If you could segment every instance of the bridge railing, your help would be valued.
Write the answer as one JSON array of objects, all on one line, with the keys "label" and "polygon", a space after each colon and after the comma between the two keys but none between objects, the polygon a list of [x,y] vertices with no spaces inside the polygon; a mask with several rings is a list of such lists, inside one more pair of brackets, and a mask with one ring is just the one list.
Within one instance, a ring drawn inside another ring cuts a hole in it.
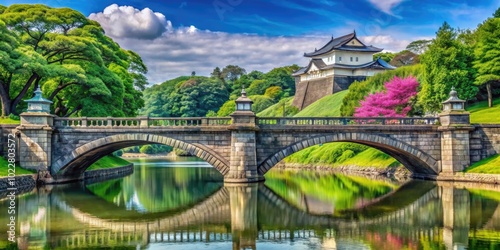
[{"label": "bridge railing", "polygon": [[66,118],[58,117],[54,119],[54,125],[61,128],[66,127],[93,128],[119,127],[128,128],[152,128],[165,127],[188,126],[226,126],[231,124],[231,117],[199,117],[191,118],[187,117],[177,118],[167,118],[145,117],[128,118],[102,117],[99,118],[91,117]]},{"label": "bridge railing", "polygon": [[299,125],[320,126],[343,125],[347,126],[350,125],[435,125],[439,123],[439,118],[432,117],[420,118],[392,118],[388,117],[372,118],[338,117],[327,117],[323,118],[315,117],[290,117],[286,118],[266,117],[259,117],[256,121],[258,125]]}]

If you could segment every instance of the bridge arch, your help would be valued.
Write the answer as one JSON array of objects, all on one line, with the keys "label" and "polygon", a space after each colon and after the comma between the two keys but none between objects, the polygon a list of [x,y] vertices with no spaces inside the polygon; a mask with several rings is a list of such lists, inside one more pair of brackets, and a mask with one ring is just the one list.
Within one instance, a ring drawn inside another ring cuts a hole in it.
[{"label": "bridge arch", "polygon": [[148,134],[130,133],[132,134],[121,134],[104,137],[85,144],[75,149],[70,153],[55,160],[51,167],[51,173],[54,178],[67,178],[69,179],[80,178],[88,167],[99,159],[115,151],[126,147],[150,144],[163,144],[184,150],[202,159],[210,164],[220,172],[224,177],[229,170],[229,162],[223,157],[213,150],[203,145],[195,143],[190,143],[164,136]]},{"label": "bridge arch", "polygon": [[413,173],[437,175],[440,171],[439,161],[434,158],[425,152],[411,145],[399,140],[389,137],[366,133],[356,133],[338,133],[313,137],[300,141],[294,143],[273,154],[258,164],[258,174],[263,175],[283,159],[288,156],[303,149],[316,145],[332,142],[351,142],[366,145],[377,149],[389,155],[397,160],[404,165],[407,169]]}]

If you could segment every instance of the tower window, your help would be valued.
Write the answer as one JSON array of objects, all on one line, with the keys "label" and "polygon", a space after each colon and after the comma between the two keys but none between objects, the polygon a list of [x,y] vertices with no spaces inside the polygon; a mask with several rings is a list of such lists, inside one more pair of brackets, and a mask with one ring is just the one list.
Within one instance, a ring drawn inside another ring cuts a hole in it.
[{"label": "tower window", "polygon": [[350,61],[352,62],[353,61],[353,57],[350,57]]},{"label": "tower window", "polygon": [[342,57],[339,56],[339,62],[341,62],[342,61]]},{"label": "tower window", "polygon": [[356,57],[356,62],[358,62],[358,57]]}]

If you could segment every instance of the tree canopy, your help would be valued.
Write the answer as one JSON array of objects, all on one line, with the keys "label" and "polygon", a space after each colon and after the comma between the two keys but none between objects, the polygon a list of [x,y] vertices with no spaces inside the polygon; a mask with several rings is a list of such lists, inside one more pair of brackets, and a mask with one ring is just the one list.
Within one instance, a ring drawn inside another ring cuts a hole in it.
[{"label": "tree canopy", "polygon": [[476,42],[474,52],[475,58],[474,63],[474,67],[477,71],[475,82],[478,85],[486,85],[488,97],[488,104],[490,108],[492,105],[492,94],[491,85],[495,82],[500,82],[500,8],[494,13],[493,17],[489,18],[481,24],[479,26],[476,33]]},{"label": "tree canopy", "polygon": [[441,108],[441,102],[447,99],[452,86],[456,88],[460,98],[466,100],[472,100],[478,91],[477,87],[471,84],[474,80],[474,72],[472,68],[473,54],[469,46],[458,39],[458,31],[445,22],[436,33],[436,37],[430,44],[427,51],[421,56],[421,60],[424,70],[421,92],[419,94],[419,102],[426,112],[438,112]]},{"label": "tree canopy", "polygon": [[147,85],[145,74],[147,69],[139,55],[131,51],[124,50],[110,38],[106,36],[100,25],[74,10],[66,8],[53,8],[43,5],[17,4],[0,8],[0,30],[2,34],[0,38],[0,94],[3,116],[20,113],[26,105],[20,101],[30,97],[33,90],[40,85],[45,96],[54,101],[54,111],[56,115],[63,116],[77,115],[86,116],[134,116],[143,103],[141,90]]}]

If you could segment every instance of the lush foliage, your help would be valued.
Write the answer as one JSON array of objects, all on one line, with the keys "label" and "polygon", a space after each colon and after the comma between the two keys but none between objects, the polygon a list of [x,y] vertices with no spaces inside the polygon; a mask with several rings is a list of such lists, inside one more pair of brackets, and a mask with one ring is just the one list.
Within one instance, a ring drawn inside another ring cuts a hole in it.
[{"label": "lush foliage", "polygon": [[189,77],[185,76],[176,78],[148,88],[144,91],[145,101],[145,107],[141,110],[141,114],[154,117],[205,116],[228,116],[235,111],[235,101],[241,94],[242,87],[245,87],[247,94],[253,101],[253,111],[257,113],[280,101],[282,99],[293,95],[295,91],[295,82],[290,73],[298,69],[297,65],[276,68],[265,74],[258,71],[253,71],[247,74],[243,68],[235,65],[229,65],[222,69],[216,67],[212,73],[210,78],[193,76]]},{"label": "lush foliage", "polygon": [[[388,71],[383,72],[369,78],[364,81],[359,82],[355,82],[349,87],[349,91],[342,101],[342,105],[340,111],[341,116],[352,116],[354,113],[356,108],[360,106],[360,101],[364,99],[368,94],[376,92],[383,90],[385,83],[392,79],[396,76],[401,78],[405,78],[410,76],[414,76],[420,83],[422,74],[422,65],[412,65],[410,66],[405,66],[398,68],[394,70]],[[415,106],[410,114],[419,114],[419,107]]]},{"label": "lush foliage", "polygon": [[147,83],[144,75],[148,70],[136,53],[122,49],[110,38],[105,35],[103,30],[97,22],[88,19],[79,12],[65,8],[51,8],[44,5],[19,5],[15,4],[3,9],[0,15],[0,81],[0,94],[2,109],[2,116],[7,116],[12,113],[19,114],[26,105],[21,100],[31,97],[31,92],[40,85],[44,95],[54,102],[54,113],[60,116],[80,115],[85,116],[134,116],[143,104],[141,91]]},{"label": "lush foliage", "polygon": [[405,117],[412,108],[411,99],[417,95],[418,81],[413,77],[403,78],[394,77],[393,79],[385,84],[385,91],[383,91],[368,95],[365,100],[360,102],[360,107],[356,108],[354,116],[357,117],[377,117],[381,116],[386,117]]},{"label": "lush foliage", "polygon": [[149,145],[148,145],[128,147],[121,150],[125,153],[136,153],[153,154],[168,153],[172,151],[174,149],[170,146],[161,144],[151,144]]},{"label": "lush foliage", "polygon": [[427,51],[421,57],[421,62],[423,65],[423,75],[422,88],[419,94],[419,102],[425,111],[430,112],[437,112],[441,110],[441,103],[449,97],[449,93],[452,87],[455,87],[460,98],[466,100],[472,100],[475,96],[478,90],[476,86],[472,84],[474,81],[474,72],[472,68],[473,56],[472,50],[469,44],[458,38],[458,31],[445,22],[439,29],[435,38],[430,44]]},{"label": "lush foliage", "polygon": [[145,106],[141,113],[147,115],[154,117],[197,117],[204,116],[210,111],[216,112],[229,97],[228,87],[218,79],[198,76],[192,77],[181,77],[167,81],[159,85],[154,86],[145,90],[144,93],[146,97]]},{"label": "lush foliage", "polygon": [[500,82],[500,16],[494,16],[488,19],[479,26],[476,33],[476,42],[474,52],[475,58],[474,63],[474,67],[477,71],[475,83],[479,85],[485,85],[488,93],[489,108],[492,106],[492,93],[491,86],[493,82]]}]

